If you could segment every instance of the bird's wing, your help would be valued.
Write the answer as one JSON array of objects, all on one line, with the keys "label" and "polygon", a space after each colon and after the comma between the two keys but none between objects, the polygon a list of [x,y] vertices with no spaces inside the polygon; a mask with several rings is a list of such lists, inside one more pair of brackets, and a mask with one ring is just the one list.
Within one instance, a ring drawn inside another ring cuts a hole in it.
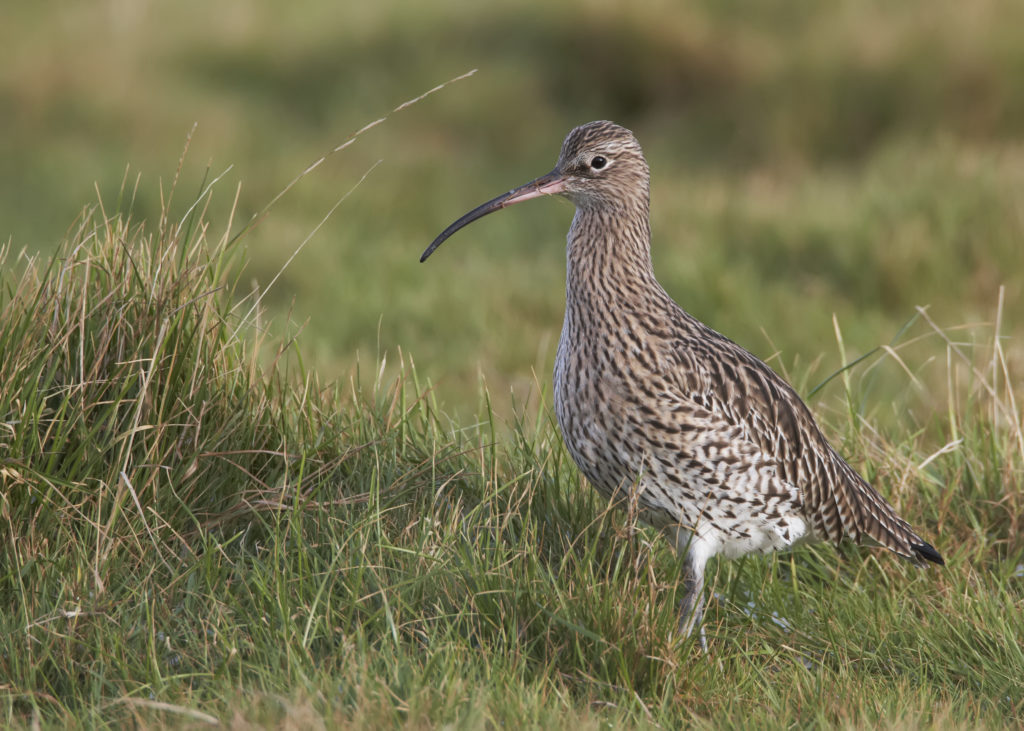
[{"label": "bird's wing", "polygon": [[886,500],[875,490],[828,444],[812,414],[793,389],[766,364],[729,339],[702,325],[707,330],[698,337],[677,342],[669,349],[668,390],[682,415],[687,404],[715,415],[722,421],[725,436],[741,435],[742,440],[755,446],[763,460],[773,464],[782,483],[797,487],[804,513],[819,536],[838,544],[844,535],[858,542],[866,535],[901,556],[941,562],[937,551],[921,539]]}]

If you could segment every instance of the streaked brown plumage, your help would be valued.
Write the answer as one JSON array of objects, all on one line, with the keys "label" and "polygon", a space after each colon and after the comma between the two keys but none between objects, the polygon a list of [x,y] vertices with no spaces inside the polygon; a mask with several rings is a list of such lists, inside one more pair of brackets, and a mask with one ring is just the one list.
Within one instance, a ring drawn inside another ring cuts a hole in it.
[{"label": "streaked brown plumage", "polygon": [[663,531],[686,563],[686,592],[681,609],[681,629],[688,634],[700,623],[703,610],[703,577],[706,560],[719,553],[731,557],[786,548],[801,539],[841,540],[870,538],[905,558],[942,564],[943,560],[827,442],[807,407],[791,387],[758,358],[689,315],[674,302],[655,279],[650,258],[649,170],[641,149],[631,131],[602,120],[577,127],[565,139],[554,171],[472,210],[441,233],[420,258],[422,262],[456,230],[493,211],[541,195],[562,194],[577,207],[568,236],[566,310],[554,371],[555,410],[568,450],[585,476],[601,494],[631,504],[645,521]]}]

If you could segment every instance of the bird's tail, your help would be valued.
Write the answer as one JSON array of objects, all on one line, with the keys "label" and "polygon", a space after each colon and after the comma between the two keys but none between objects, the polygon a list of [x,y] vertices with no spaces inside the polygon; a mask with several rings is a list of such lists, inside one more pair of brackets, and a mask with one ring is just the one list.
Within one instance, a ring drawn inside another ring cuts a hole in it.
[{"label": "bird's tail", "polygon": [[930,562],[940,565],[945,565],[943,557],[934,547],[922,539],[883,497],[843,461],[846,472],[845,489],[837,491],[836,500],[845,533],[859,542],[865,535],[899,555],[919,563]]}]

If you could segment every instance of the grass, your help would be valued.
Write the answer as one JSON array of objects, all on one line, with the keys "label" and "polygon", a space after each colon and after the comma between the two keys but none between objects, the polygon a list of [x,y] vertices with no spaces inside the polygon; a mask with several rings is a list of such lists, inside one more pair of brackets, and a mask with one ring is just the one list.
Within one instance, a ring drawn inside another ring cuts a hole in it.
[{"label": "grass", "polygon": [[[1012,727],[1024,724],[1024,490],[1022,302],[1024,281],[1020,8],[1004,2],[733,3],[471,2],[263,5],[185,1],[162,5],[17,3],[0,26],[6,56],[0,79],[0,238],[0,570],[0,725],[23,727],[207,726],[348,727]],[[549,169],[567,129],[591,118],[611,118],[636,130],[652,163],[655,267],[667,290],[691,312],[765,358],[805,396],[834,443],[948,559],[946,568],[921,571],[871,548],[808,546],[789,554],[713,564],[707,622],[711,653],[673,639],[680,567],[662,539],[601,503],[568,460],[552,421],[547,385],[561,316],[568,206],[549,201],[486,219],[421,267],[416,258],[441,227],[475,204]],[[276,197],[305,161],[318,159],[384,110],[472,67],[480,73],[373,128]],[[148,184],[153,171],[173,170],[184,136],[191,149],[169,186]],[[274,201],[274,212],[254,227],[239,226]],[[97,187],[104,203],[78,212]]]},{"label": "grass", "polygon": [[[0,720],[11,727],[180,726],[622,727],[842,725],[884,727],[1010,726],[1024,722],[1024,547],[1021,536],[1024,454],[1015,360],[995,327],[947,331],[923,314],[887,352],[844,373],[845,408],[822,413],[837,441],[948,559],[945,569],[922,571],[872,549],[807,546],[791,554],[715,564],[706,623],[711,653],[673,637],[680,586],[679,564],[661,539],[600,502],[571,465],[543,402],[503,424],[487,406],[471,426],[450,420],[407,360],[390,380],[382,365],[329,386],[304,366],[300,339],[268,340],[259,297],[238,284],[244,252],[230,220],[209,219],[212,185],[175,216],[176,185],[156,222],[132,221],[130,188],[112,210],[87,209],[56,254],[25,259],[4,251],[0,311],[0,517],[6,532],[0,570]],[[865,403],[878,369],[905,367],[904,428],[880,431]],[[912,385],[936,365],[949,387],[927,406],[915,401]]]}]

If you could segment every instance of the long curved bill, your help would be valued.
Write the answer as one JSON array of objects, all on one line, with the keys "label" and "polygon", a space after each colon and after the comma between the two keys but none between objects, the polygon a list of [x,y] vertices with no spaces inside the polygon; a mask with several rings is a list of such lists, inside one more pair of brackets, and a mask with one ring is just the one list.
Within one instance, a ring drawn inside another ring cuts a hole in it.
[{"label": "long curved bill", "polygon": [[429,245],[420,258],[422,264],[442,243],[463,227],[491,213],[514,204],[531,199],[546,195],[558,194],[564,191],[565,179],[556,169],[530,182],[518,187],[479,206],[458,219],[449,226]]}]

